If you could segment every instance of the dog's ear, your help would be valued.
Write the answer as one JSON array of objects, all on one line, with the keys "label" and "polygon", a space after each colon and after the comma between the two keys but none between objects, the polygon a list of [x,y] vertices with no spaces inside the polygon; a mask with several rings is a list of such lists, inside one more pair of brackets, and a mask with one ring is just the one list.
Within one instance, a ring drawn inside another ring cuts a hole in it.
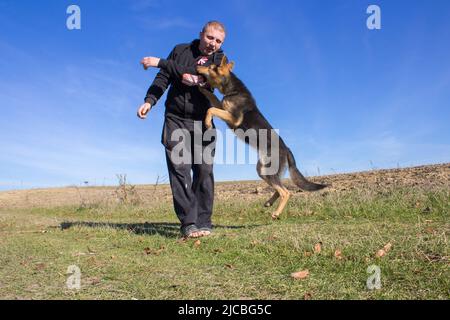
[{"label": "dog's ear", "polygon": [[229,60],[225,57],[227,56],[223,56],[221,60],[221,62],[220,66],[222,67],[226,65],[228,61]]},{"label": "dog's ear", "polygon": [[233,61],[231,62],[227,65],[227,66],[230,72],[231,72],[233,68],[235,63]]}]

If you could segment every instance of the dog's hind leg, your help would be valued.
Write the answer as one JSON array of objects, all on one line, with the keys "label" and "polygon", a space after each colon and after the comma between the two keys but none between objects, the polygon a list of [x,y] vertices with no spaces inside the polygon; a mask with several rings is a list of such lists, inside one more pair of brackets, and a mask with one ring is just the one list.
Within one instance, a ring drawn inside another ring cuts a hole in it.
[{"label": "dog's hind leg", "polygon": [[273,204],[279,197],[280,196],[278,192],[276,190],[275,192],[270,199],[266,201],[264,205],[265,207],[269,207],[273,205]]},{"label": "dog's hind leg", "polygon": [[271,215],[272,219],[277,219],[278,217],[284,209],[291,195],[287,188],[286,188],[282,185],[280,180],[280,184],[272,185],[279,194],[281,199],[277,208]]},{"label": "dog's hind leg", "polygon": [[278,206],[276,210],[271,215],[273,219],[277,219],[285,207],[290,197],[290,193],[288,189],[284,187],[281,181],[280,174],[282,171],[281,167],[277,173],[273,174],[265,174],[265,169],[261,161],[258,161],[257,168],[257,172],[260,177],[268,184],[275,189],[275,194],[266,203],[266,205],[271,202],[271,200],[275,201],[280,196],[280,201]]}]

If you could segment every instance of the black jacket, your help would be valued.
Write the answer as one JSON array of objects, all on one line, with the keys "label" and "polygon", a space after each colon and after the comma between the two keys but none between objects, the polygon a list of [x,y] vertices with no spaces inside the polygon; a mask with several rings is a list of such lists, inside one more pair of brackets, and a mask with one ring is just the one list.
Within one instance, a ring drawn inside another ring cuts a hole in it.
[{"label": "black jacket", "polygon": [[[150,103],[154,106],[170,85],[170,87],[165,104],[166,108],[165,113],[166,116],[174,116],[178,118],[194,120],[203,120],[209,107],[209,103],[205,96],[200,93],[197,86],[189,86],[185,85],[181,82],[183,73],[197,74],[196,70],[197,62],[200,58],[204,57],[198,48],[200,42],[198,39],[188,44],[182,44],[178,45],[172,50],[167,59],[161,59],[158,65],[160,70],[148,90],[144,101]],[[208,57],[207,62],[202,65],[207,66],[213,63],[219,66],[224,53],[220,50]]]}]

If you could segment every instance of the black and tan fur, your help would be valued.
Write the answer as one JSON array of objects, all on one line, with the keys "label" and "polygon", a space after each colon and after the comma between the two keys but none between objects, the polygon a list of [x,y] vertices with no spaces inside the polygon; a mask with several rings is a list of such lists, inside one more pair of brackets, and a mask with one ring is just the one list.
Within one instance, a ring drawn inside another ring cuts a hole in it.
[{"label": "black and tan fur", "polygon": [[[213,88],[217,88],[224,96],[221,102],[215,95],[206,89],[200,88],[201,92],[207,97],[212,107],[208,111],[205,120],[205,125],[210,129],[212,125],[212,117],[217,117],[225,121],[231,129],[240,129],[244,130],[251,129],[266,129],[268,133],[267,145],[265,150],[271,151],[270,144],[271,144],[270,133],[272,127],[258,109],[254,99],[250,92],[242,82],[231,71],[234,65],[233,61],[229,64],[224,56],[220,66],[212,65],[208,67],[198,66],[196,71],[205,77],[209,85]],[[260,151],[261,145],[259,135],[256,145],[252,145],[258,150],[259,159],[257,165],[257,169],[258,175],[272,187],[275,189],[275,193],[265,204],[266,207],[272,206],[275,201],[280,197],[280,202],[277,208],[272,214],[272,218],[276,219],[284,209],[290,197],[290,193],[286,187],[282,184],[281,178],[288,167],[291,178],[296,185],[302,190],[311,191],[319,190],[327,186],[326,185],[314,183],[307,180],[300,172],[297,168],[293,154],[280,137],[276,135],[279,144],[278,153],[279,165],[276,174],[268,174],[265,172],[266,164],[261,160]]]}]

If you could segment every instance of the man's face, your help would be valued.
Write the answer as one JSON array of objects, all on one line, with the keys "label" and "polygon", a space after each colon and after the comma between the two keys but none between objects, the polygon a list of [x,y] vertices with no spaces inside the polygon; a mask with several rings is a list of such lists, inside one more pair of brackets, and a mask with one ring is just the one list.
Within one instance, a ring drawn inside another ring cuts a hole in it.
[{"label": "man's face", "polygon": [[219,29],[212,27],[208,27],[205,31],[200,33],[200,39],[199,50],[205,55],[211,55],[219,50],[224,41],[225,37],[225,33]]}]

